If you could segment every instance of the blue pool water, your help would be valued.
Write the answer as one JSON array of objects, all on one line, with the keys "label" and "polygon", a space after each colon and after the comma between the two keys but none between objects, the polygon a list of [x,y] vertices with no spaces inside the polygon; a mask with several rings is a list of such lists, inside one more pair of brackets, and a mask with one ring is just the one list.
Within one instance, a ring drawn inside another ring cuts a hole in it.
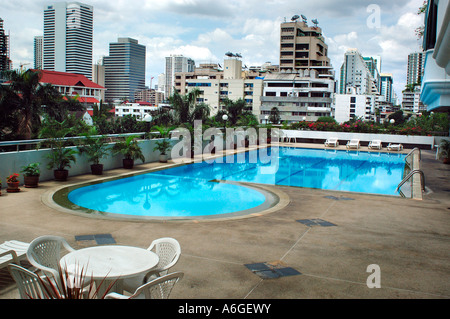
[{"label": "blue pool water", "polygon": [[75,204],[96,211],[135,216],[168,216],[172,217],[216,215],[232,213],[258,207],[266,202],[266,196],[256,189],[231,183],[221,183],[217,181],[240,182],[314,188],[332,190],[389,195],[396,195],[395,190],[402,179],[405,164],[404,155],[396,154],[292,148],[282,147],[266,150],[268,156],[258,150],[222,158],[222,163],[215,162],[209,163],[205,162],[179,166],[163,170],[83,187],[69,192],[68,199]]}]

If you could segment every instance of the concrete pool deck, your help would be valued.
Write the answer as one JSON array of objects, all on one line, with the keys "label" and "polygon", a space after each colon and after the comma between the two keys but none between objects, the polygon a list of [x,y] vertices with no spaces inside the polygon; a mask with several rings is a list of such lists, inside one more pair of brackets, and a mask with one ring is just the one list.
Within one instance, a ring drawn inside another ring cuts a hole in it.
[{"label": "concrete pool deck", "polygon": [[[363,299],[372,298],[388,299],[411,298],[423,299],[436,298],[450,299],[450,166],[435,160],[435,151],[422,151],[421,169],[425,172],[427,190],[422,201],[395,197],[277,186],[268,187],[285,194],[288,202],[284,208],[265,214],[254,214],[251,218],[210,221],[141,222],[98,219],[78,216],[61,212],[44,204],[41,198],[44,194],[62,186],[61,182],[49,181],[40,183],[39,189],[22,188],[21,193],[9,194],[4,189],[0,201],[0,243],[12,239],[28,242],[41,235],[56,235],[64,237],[74,249],[98,244],[93,240],[83,241],[76,240],[76,236],[99,234],[110,234],[116,243],[147,248],[153,240],[162,237],[174,237],[180,242],[182,250],[181,259],[170,271],[182,271],[185,275],[172,292],[171,298],[188,299]],[[367,288],[368,265],[379,265],[381,288]],[[0,291],[0,299],[18,298],[18,292],[14,285],[5,284]],[[65,185],[89,181],[98,178],[92,175],[70,176]],[[134,172],[160,167],[160,162],[135,166]],[[130,173],[130,170],[118,169],[105,172],[104,178]],[[299,143],[298,147],[318,147]],[[257,267],[271,268],[266,272]]]}]

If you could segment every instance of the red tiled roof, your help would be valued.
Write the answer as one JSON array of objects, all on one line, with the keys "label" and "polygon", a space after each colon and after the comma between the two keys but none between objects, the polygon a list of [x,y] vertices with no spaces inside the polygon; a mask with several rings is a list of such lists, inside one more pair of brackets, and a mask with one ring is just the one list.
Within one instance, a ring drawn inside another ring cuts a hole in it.
[{"label": "red tiled roof", "polygon": [[34,71],[39,71],[41,74],[41,78],[40,83],[49,83],[54,85],[65,86],[72,86],[70,87],[79,86],[83,86],[88,88],[97,89],[105,89],[104,87],[97,84],[87,78],[83,75],[73,73],[61,72],[45,70],[31,70]]},{"label": "red tiled roof", "polygon": [[[84,103],[99,103],[101,102],[96,99],[92,97],[82,97],[78,96],[77,99],[79,102]],[[63,99],[67,100],[66,96],[63,96]]]}]

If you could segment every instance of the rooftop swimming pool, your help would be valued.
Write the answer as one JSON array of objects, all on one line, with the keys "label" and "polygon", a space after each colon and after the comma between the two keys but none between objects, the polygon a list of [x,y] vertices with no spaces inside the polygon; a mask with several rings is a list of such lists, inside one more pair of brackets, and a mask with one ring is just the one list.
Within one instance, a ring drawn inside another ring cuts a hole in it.
[{"label": "rooftop swimming pool", "polygon": [[375,152],[325,150],[281,147],[264,149],[265,156],[261,156],[261,149],[219,158],[211,163],[205,162],[181,165],[166,169],[109,181],[87,185],[67,190],[62,197],[67,197],[64,206],[89,212],[99,212],[110,215],[156,218],[212,218],[247,214],[264,210],[274,206],[278,196],[257,185],[278,185],[397,196],[395,189],[402,179],[405,167],[405,155]]}]

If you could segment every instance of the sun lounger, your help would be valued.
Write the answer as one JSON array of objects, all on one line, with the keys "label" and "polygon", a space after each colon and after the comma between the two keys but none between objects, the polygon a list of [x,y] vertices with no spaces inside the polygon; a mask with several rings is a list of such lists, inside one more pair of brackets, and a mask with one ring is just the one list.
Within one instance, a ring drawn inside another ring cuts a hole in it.
[{"label": "sun lounger", "polygon": [[349,149],[359,149],[360,145],[360,140],[358,139],[353,139],[349,141],[346,146],[348,150]]},{"label": "sun lounger", "polygon": [[332,147],[330,146],[337,147],[339,145],[338,140],[337,138],[330,138],[325,141],[325,146],[328,147]]},{"label": "sun lounger", "polygon": [[403,145],[401,144],[395,144],[389,143],[389,146],[388,144],[387,148],[389,151],[396,150],[394,151],[399,151],[403,150]]},{"label": "sun lounger", "polygon": [[374,140],[370,142],[368,146],[369,149],[377,149],[381,150],[382,148],[382,144],[381,140]]},{"label": "sun lounger", "polygon": [[6,266],[10,263],[19,264],[20,260],[26,258],[26,254],[29,244],[27,243],[14,240],[10,240],[12,241],[7,241],[0,245],[0,269]]}]

